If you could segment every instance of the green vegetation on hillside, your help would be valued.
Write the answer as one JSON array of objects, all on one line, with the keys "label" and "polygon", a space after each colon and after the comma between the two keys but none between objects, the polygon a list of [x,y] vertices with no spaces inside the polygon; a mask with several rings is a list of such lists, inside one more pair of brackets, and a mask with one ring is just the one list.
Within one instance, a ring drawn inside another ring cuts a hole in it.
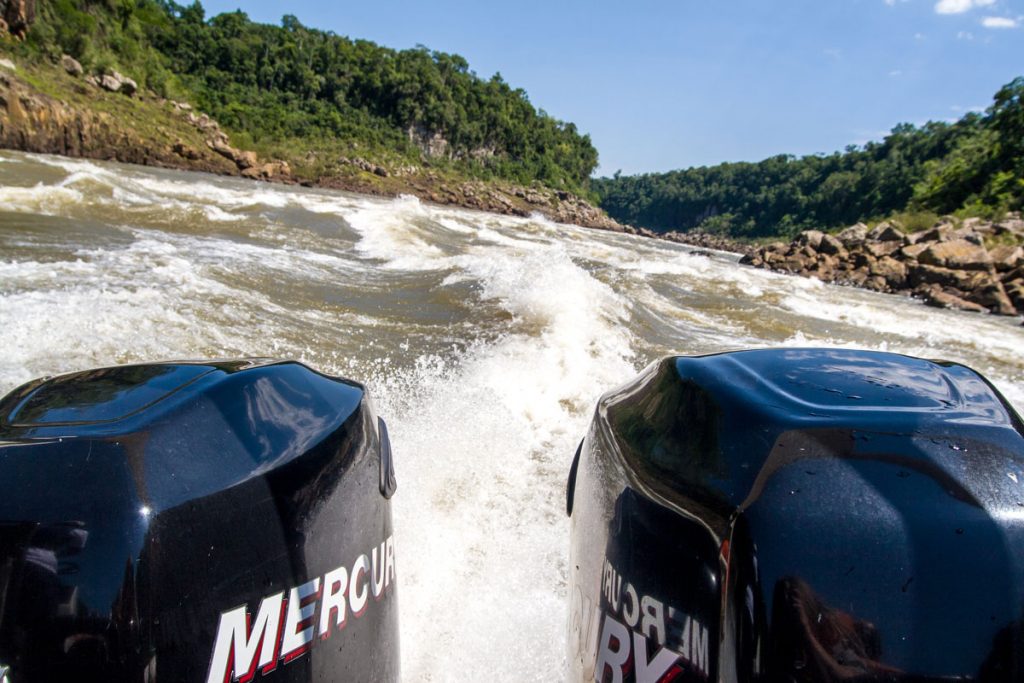
[{"label": "green vegetation on hillside", "polygon": [[162,96],[189,100],[220,122],[241,146],[251,146],[265,154],[293,158],[299,150],[307,163],[328,174],[339,155],[360,156],[394,165],[415,164],[482,178],[502,178],[523,183],[537,182],[584,193],[598,156],[587,135],[581,135],[574,124],[559,121],[532,106],[525,92],[506,84],[499,74],[484,80],[471,71],[465,58],[422,48],[399,51],[302,26],[294,16],[284,16],[281,27],[254,23],[243,12],[225,13],[207,20],[199,2],[184,7],[170,0],[39,0],[39,16],[21,50],[27,58],[55,60],[64,52],[80,60],[89,72],[120,71]]},{"label": "green vegetation on hillside", "polygon": [[[664,173],[590,180],[598,155],[587,135],[533,107],[524,91],[510,87],[498,74],[487,80],[477,76],[462,57],[418,48],[400,51],[302,26],[294,16],[284,16],[280,27],[255,23],[240,11],[207,18],[199,2],[186,6],[170,0],[38,0],[38,16],[23,44],[4,39],[3,47],[46,72],[66,53],[76,58],[93,74],[121,71],[158,96],[189,101],[221,123],[234,145],[289,162],[295,178],[312,182],[366,172],[365,159],[401,173],[460,181],[468,177],[546,186],[600,199],[602,208],[618,221],[658,231],[701,231],[748,239],[793,235],[804,228],[832,229],[900,214],[913,223],[943,213],[993,216],[1024,205],[1024,77],[1000,88],[987,112],[969,114],[954,123],[900,124],[883,140],[829,155],[777,156],[755,163],[731,163]],[[400,192],[404,180],[389,180]]]},{"label": "green vegetation on hillside", "polygon": [[931,122],[921,127],[899,124],[884,140],[832,154],[801,157],[777,156],[755,163],[730,163],[663,173],[598,179],[592,182],[602,208],[619,221],[663,232],[697,230],[745,238],[792,235],[807,228],[831,229],[907,211],[995,215],[1024,206],[1024,78],[1018,78],[1000,89],[985,114],[969,114],[953,124]]}]

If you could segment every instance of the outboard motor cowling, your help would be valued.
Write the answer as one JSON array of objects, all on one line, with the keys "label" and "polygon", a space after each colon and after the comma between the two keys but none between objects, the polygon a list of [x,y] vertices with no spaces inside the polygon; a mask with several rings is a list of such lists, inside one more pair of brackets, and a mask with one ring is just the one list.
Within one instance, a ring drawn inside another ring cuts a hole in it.
[{"label": "outboard motor cowling", "polygon": [[884,353],[848,350],[780,349],[668,358],[652,365],[634,381],[604,396],[571,468],[568,497],[571,526],[569,653],[570,679],[596,681],[754,681],[779,682],[886,681],[1020,681],[1024,679],[1024,432],[1019,416],[983,377],[964,366]]},{"label": "outboard motor cowling", "polygon": [[390,505],[395,482],[386,430],[359,384],[323,375],[295,362],[245,361],[129,365],[71,374],[25,384],[0,401],[0,664],[11,683],[42,681],[296,681],[397,680],[399,673],[395,554]]}]

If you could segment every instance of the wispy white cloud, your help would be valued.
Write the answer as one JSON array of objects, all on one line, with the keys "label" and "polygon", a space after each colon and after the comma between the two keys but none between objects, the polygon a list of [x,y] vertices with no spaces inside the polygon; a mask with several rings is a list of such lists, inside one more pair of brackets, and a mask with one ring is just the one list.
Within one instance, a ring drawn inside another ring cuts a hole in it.
[{"label": "wispy white cloud", "polygon": [[898,77],[902,75],[903,74],[902,70],[897,69],[895,70],[890,71],[888,75],[891,77]]},{"label": "wispy white cloud", "polygon": [[823,54],[831,58],[836,60],[841,59],[842,53],[840,49],[836,48],[823,49]]},{"label": "wispy white cloud", "polygon": [[889,130],[877,130],[859,129],[852,131],[852,139],[850,143],[859,146],[863,146],[870,142],[880,142],[892,132]]},{"label": "wispy white cloud", "polygon": [[994,29],[1010,29],[1017,28],[1020,20],[1006,17],[987,16],[983,18],[981,23],[985,28]]},{"label": "wispy white cloud", "polygon": [[974,106],[966,107],[958,105],[951,105],[950,110],[956,113],[980,113],[985,111],[985,106]]},{"label": "wispy white cloud", "polygon": [[914,39],[918,41],[922,41],[926,39],[925,35],[919,32],[918,32],[914,34]]},{"label": "wispy white cloud", "polygon": [[995,3],[995,0],[938,0],[935,6],[935,11],[940,14],[960,14],[975,8],[991,6]]},{"label": "wispy white cloud", "polygon": [[973,33],[965,31],[960,31],[957,35],[957,39],[962,40],[966,40],[971,41],[975,39]]}]

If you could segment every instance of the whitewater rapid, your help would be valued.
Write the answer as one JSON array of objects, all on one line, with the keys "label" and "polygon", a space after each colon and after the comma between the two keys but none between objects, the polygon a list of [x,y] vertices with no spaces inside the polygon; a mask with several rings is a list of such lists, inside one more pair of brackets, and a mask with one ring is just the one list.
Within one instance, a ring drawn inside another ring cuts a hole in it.
[{"label": "whitewater rapid", "polygon": [[986,374],[1020,411],[1024,404],[1024,332],[1018,320],[928,308],[918,302],[750,269],[728,254],[695,255],[681,245],[528,219],[431,206],[409,197],[391,200],[203,175],[0,151],[0,327],[5,345],[0,361],[0,394],[35,376],[140,360],[269,356],[301,359],[318,369],[363,381],[391,429],[399,486],[394,502],[399,571],[403,677],[410,680],[520,680],[560,678],[564,669],[567,539],[563,489],[569,463],[598,397],[662,355],[703,353],[764,346],[839,346],[885,350],[962,362]]}]

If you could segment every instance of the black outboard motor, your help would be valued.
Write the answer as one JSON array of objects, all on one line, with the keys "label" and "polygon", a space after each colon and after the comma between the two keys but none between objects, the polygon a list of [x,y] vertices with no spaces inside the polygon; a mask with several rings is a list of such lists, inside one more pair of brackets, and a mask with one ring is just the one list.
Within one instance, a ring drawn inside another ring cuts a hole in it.
[{"label": "black outboard motor", "polygon": [[1024,677],[1024,429],[1020,417],[982,376],[963,366],[883,353],[843,350],[764,350],[666,359],[650,366],[639,378],[603,397],[570,472],[567,503],[571,519],[569,662],[571,680],[622,681],[836,682],[841,681],[1023,681]]},{"label": "black outboard motor", "polygon": [[396,571],[390,500],[395,484],[386,426],[375,417],[362,385],[320,374],[296,362],[246,361],[124,365],[27,383],[0,400],[0,674],[11,683],[46,681],[288,681],[397,680],[399,675]]}]

